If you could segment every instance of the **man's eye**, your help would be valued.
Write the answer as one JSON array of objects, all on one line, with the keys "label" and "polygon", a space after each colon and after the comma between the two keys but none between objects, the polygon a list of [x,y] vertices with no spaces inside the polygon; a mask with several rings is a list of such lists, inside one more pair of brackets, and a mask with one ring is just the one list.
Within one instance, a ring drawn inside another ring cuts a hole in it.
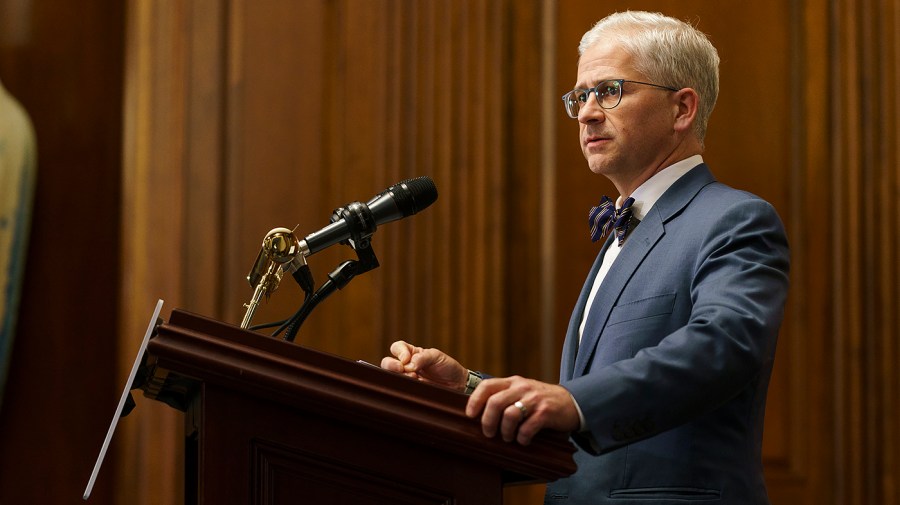
[{"label": "man's eye", "polygon": [[618,95],[619,91],[619,87],[613,83],[609,85],[604,85],[601,89],[601,95],[614,97]]}]

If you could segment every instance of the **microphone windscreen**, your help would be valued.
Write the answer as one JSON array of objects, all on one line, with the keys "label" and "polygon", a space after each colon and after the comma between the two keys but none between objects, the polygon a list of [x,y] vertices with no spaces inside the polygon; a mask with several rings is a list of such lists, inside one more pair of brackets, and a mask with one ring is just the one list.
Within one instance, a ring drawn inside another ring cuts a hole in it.
[{"label": "microphone windscreen", "polygon": [[432,179],[426,176],[423,176],[403,181],[388,188],[386,191],[392,194],[398,208],[404,217],[415,214],[426,208],[435,202],[438,195],[436,187]]}]

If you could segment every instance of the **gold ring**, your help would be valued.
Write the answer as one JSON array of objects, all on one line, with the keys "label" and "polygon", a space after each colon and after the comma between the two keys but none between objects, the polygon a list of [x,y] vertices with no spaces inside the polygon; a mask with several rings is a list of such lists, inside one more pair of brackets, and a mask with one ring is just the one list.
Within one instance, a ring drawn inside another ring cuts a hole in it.
[{"label": "gold ring", "polygon": [[521,411],[523,420],[527,417],[528,411],[527,407],[526,407],[522,401],[517,401],[512,405],[514,406]]}]

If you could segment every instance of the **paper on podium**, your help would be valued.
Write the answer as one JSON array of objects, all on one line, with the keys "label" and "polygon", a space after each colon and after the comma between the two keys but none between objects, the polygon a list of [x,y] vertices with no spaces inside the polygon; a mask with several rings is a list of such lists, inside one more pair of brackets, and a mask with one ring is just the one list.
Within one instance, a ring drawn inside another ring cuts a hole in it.
[{"label": "paper on podium", "polygon": [[88,500],[97,477],[98,473],[106,454],[112,437],[122,413],[127,399],[129,397],[130,391],[148,344],[149,339],[152,334],[154,329],[163,305],[163,300],[159,299],[157,303],[138,351],[133,365],[116,409],[114,413],[108,430],[88,483],[83,494],[83,499]]}]

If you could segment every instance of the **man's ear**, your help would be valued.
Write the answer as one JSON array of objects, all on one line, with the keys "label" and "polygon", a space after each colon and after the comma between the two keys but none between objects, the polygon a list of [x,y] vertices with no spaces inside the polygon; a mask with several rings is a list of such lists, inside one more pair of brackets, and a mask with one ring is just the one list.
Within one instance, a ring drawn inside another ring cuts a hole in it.
[{"label": "man's ear", "polygon": [[697,118],[699,103],[699,97],[695,90],[691,88],[684,88],[674,93],[677,106],[674,125],[675,131],[684,132],[690,131],[693,127]]}]

